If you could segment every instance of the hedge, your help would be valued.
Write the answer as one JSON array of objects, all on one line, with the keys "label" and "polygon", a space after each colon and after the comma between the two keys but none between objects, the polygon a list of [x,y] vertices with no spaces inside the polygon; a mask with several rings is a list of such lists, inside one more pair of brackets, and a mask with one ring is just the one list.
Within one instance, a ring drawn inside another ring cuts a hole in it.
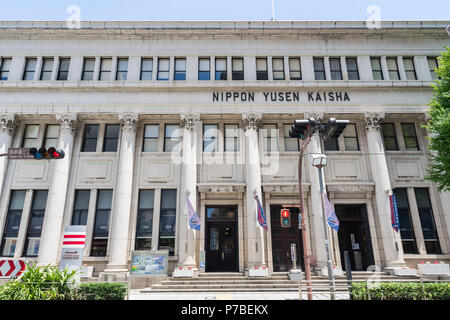
[{"label": "hedge", "polygon": [[350,288],[353,300],[450,300],[450,283],[441,283],[437,282],[433,283],[397,283],[393,282],[389,283],[383,283],[373,284],[368,287],[366,282],[361,282],[352,284]]},{"label": "hedge", "polygon": [[95,282],[94,282],[89,283],[81,283],[77,289],[78,299],[85,300],[124,300],[127,292],[127,288],[126,284],[122,283]]}]

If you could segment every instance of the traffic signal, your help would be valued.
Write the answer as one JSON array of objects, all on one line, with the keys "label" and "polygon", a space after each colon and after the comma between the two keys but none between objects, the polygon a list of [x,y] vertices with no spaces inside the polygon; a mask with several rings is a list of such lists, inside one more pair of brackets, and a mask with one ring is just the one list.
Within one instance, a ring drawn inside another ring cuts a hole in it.
[{"label": "traffic signal", "polygon": [[35,157],[33,158],[38,160],[45,159],[63,159],[65,155],[64,151],[62,150],[58,150],[53,147],[48,148],[48,151],[46,148],[42,147],[38,149],[36,148],[30,148],[29,153]]},{"label": "traffic signal", "polygon": [[316,121],[314,118],[310,118],[306,120],[295,120],[289,132],[289,136],[292,137],[299,138],[300,140],[304,140],[308,138],[313,135],[316,129]]},{"label": "traffic signal", "polygon": [[327,124],[319,124],[319,133],[323,140],[325,141],[330,139],[331,138],[336,138],[340,136],[346,127],[349,122],[349,120],[336,120],[335,118],[331,118],[328,122]]},{"label": "traffic signal", "polygon": [[281,227],[288,228],[292,227],[291,226],[291,219],[290,210],[288,209],[281,209],[280,215],[281,221]]}]

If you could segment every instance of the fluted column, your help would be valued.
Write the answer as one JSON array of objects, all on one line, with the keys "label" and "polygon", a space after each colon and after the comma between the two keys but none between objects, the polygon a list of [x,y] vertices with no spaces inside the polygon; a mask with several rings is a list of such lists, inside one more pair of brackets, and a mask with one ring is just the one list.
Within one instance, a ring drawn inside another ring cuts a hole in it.
[{"label": "fluted column", "polygon": [[129,228],[131,209],[131,204],[133,181],[133,176],[134,160],[136,137],[136,126],[138,119],[138,113],[122,113],[118,115],[121,122],[121,140],[119,152],[118,168],[118,172],[115,192],[114,207],[111,217],[111,233],[109,239],[110,248],[109,253],[109,261],[104,273],[113,272],[119,273],[128,271],[128,249],[130,236],[129,235]]},{"label": "fluted column", "polygon": [[403,251],[400,233],[395,232],[391,224],[391,217],[389,197],[392,191],[384,148],[382,138],[380,131],[380,122],[385,116],[384,112],[375,113],[365,113],[364,116],[366,123],[369,158],[372,172],[372,176],[375,183],[375,198],[378,212],[377,216],[379,221],[380,231],[384,254],[384,267],[390,268],[400,266],[405,264],[403,256]]},{"label": "fluted column", "polygon": [[[15,129],[14,118],[14,114],[8,113],[0,113],[0,154],[8,153],[8,150],[11,146],[12,139]],[[2,194],[3,188],[4,178],[6,174],[6,170],[8,161],[7,155],[0,158],[0,195]]]},{"label": "fluted column", "polygon": [[62,225],[69,178],[76,123],[77,114],[72,113],[66,113],[62,114],[56,114],[56,118],[60,121],[60,128],[57,149],[63,150],[65,154],[64,159],[55,160],[51,160],[53,169],[48,195],[40,242],[38,261],[38,265],[56,264],[59,252],[61,241]]}]

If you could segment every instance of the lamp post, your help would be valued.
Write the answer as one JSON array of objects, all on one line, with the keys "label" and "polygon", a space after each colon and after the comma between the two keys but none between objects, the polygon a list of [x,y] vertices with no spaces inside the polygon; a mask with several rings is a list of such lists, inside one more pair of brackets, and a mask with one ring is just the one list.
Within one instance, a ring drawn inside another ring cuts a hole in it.
[{"label": "lamp post", "polygon": [[327,263],[328,275],[330,290],[331,299],[335,301],[335,287],[334,276],[332,266],[332,260],[329,245],[329,239],[328,234],[327,221],[325,212],[324,197],[324,189],[322,168],[327,165],[328,159],[324,154],[312,155],[312,165],[318,168],[319,180],[320,189],[322,205],[323,223],[324,227],[325,241],[327,257]]}]

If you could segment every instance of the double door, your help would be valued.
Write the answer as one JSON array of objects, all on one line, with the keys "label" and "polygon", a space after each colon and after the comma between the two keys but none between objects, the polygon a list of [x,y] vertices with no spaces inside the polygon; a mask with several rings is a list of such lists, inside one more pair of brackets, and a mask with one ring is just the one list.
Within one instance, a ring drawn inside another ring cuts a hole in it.
[{"label": "double door", "polygon": [[206,259],[206,272],[238,272],[237,255],[237,230],[235,222],[212,222],[207,224],[207,236]]}]

